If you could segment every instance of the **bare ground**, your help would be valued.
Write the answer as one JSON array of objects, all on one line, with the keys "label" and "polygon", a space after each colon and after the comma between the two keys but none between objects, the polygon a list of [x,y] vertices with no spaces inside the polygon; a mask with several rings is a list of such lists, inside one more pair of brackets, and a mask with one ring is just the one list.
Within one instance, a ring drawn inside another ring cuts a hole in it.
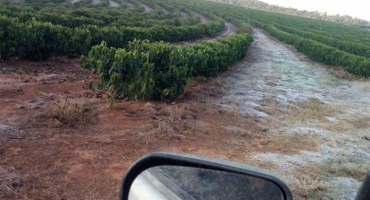
[{"label": "bare ground", "polygon": [[228,22],[225,22],[225,29],[215,37],[211,38],[205,38],[205,40],[210,41],[214,41],[227,36],[230,36],[236,33],[236,27],[232,24]]},{"label": "bare ground", "polygon": [[99,0],[92,0],[92,4],[91,2],[92,5],[97,5],[101,3],[101,1]]},{"label": "bare ground", "polygon": [[204,37],[195,40],[189,41],[185,41],[177,43],[175,44],[187,45],[191,45],[197,43],[195,42],[204,41],[215,41],[221,38],[233,35],[236,33],[236,27],[232,24],[228,22],[225,22],[225,29],[220,32],[219,33],[212,37],[202,36]]},{"label": "bare ground", "polygon": [[164,14],[164,15],[168,15],[170,13],[167,9],[163,8],[162,9],[162,10]]},{"label": "bare ground", "polygon": [[148,13],[154,10],[148,6],[144,4],[141,5],[144,7],[144,13]]},{"label": "bare ground", "polygon": [[117,2],[109,0],[109,7],[120,7],[120,6]]},{"label": "bare ground", "polygon": [[201,14],[198,14],[200,18],[202,24],[203,23],[208,23],[209,21],[209,19],[205,16]]},{"label": "bare ground", "polygon": [[[78,60],[55,59],[47,62],[37,63],[22,61],[13,61],[2,65],[0,95],[1,106],[0,117],[0,166],[5,177],[1,183],[0,199],[117,199],[120,180],[128,167],[140,156],[153,151],[166,151],[185,152],[227,159],[237,160],[237,155],[241,155],[247,144],[246,139],[252,137],[253,133],[263,132],[250,119],[240,118],[237,113],[225,111],[211,102],[221,96],[217,80],[196,79],[186,88],[187,92],[174,106],[158,102],[130,102],[118,100],[112,110],[107,104],[107,95],[99,91],[93,92],[88,89],[89,82],[95,80],[94,76],[80,69]],[[247,130],[242,132],[234,127]]]},{"label": "bare ground", "polygon": [[130,3],[126,3],[127,8],[130,9],[134,9],[137,7],[135,5]]},{"label": "bare ground", "polygon": [[77,60],[57,59],[39,63],[16,60],[1,64],[0,77],[0,186],[0,199],[117,199],[120,180],[132,162],[144,154],[155,151],[183,152],[231,160],[271,170],[286,181],[292,189],[296,199],[350,199],[354,194],[369,164],[369,141],[363,139],[369,132],[370,86],[367,82],[344,72],[313,63],[290,47],[267,37],[261,30],[255,30],[255,40],[245,59],[236,65],[228,72],[213,80],[195,79],[187,86],[185,94],[173,105],[160,102],[129,102],[119,99],[112,110],[107,104],[107,94],[101,91],[89,91],[88,86],[90,81],[96,81],[95,76],[81,69]]},{"label": "bare ground", "polygon": [[180,15],[182,19],[186,19],[190,16],[188,14],[184,12],[180,12]]}]

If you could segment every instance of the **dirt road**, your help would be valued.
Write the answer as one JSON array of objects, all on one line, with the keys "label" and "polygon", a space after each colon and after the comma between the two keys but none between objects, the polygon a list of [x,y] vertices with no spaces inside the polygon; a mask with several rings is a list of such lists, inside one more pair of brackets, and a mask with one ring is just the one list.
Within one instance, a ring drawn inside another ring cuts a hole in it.
[{"label": "dirt road", "polygon": [[206,16],[199,14],[198,14],[200,18],[201,23],[204,23],[202,24],[209,22],[209,20]]},{"label": "dirt road", "polygon": [[135,5],[130,3],[126,3],[127,8],[130,9],[134,9],[137,7]]},{"label": "dirt road", "polygon": [[164,15],[168,15],[170,13],[167,9],[163,8],[162,9],[162,10],[164,14]]},{"label": "dirt road", "polygon": [[236,33],[236,27],[232,24],[228,22],[225,22],[225,28],[223,32],[222,32],[218,35],[212,38],[209,38],[205,37],[205,40],[210,41],[215,41],[221,38],[228,36],[230,36]]},{"label": "dirt road", "polygon": [[185,41],[177,43],[177,44],[184,45],[191,45],[197,43],[195,42],[204,41],[215,41],[221,38],[228,36],[230,36],[236,33],[236,27],[232,24],[228,22],[225,22],[225,29],[216,35],[212,37],[209,37],[205,36],[196,40],[190,41]]},{"label": "dirt road", "polygon": [[153,11],[153,9],[148,6],[144,4],[141,5],[144,7],[144,13],[147,13]]},{"label": "dirt road", "polygon": [[190,16],[188,14],[184,12],[180,12],[180,15],[182,19],[186,19]]},{"label": "dirt road", "polygon": [[99,0],[92,0],[91,4],[93,5],[97,5],[101,3],[101,1]]},{"label": "dirt road", "polygon": [[297,52],[293,49],[265,35],[261,30],[255,29],[254,34],[255,40],[250,49],[247,58],[231,71],[229,75],[222,80],[223,89],[225,93],[218,104],[243,116],[255,118],[258,125],[271,135],[270,137],[288,138],[292,146],[298,145],[305,149],[294,153],[256,152],[245,154],[247,162],[260,161],[285,180],[295,191],[302,190],[309,197],[316,199],[320,198],[337,199],[353,199],[355,193],[366,170],[370,165],[370,142],[364,139],[370,132],[370,82],[353,78],[345,72],[335,71],[319,64],[308,61],[306,57]]},{"label": "dirt road", "polygon": [[109,7],[120,7],[120,6],[117,2],[109,0]]}]

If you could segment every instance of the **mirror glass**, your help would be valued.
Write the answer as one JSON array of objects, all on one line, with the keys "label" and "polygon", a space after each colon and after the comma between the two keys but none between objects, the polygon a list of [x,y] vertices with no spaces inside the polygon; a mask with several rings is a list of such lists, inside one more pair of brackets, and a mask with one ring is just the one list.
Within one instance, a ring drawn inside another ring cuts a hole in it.
[{"label": "mirror glass", "polygon": [[199,200],[203,199],[216,200],[226,199],[241,200],[280,200],[285,199],[281,190],[275,183],[262,179],[244,175],[221,171],[198,168],[175,166],[160,166],[146,170],[137,177],[131,187],[129,194],[129,200]]}]

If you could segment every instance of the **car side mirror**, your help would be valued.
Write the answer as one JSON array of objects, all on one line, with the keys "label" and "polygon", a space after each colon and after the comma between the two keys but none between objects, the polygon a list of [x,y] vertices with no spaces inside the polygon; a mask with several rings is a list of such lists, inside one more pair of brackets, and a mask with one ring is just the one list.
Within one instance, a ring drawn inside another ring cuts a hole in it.
[{"label": "car side mirror", "polygon": [[121,200],[147,200],[151,199],[166,200],[181,200],[210,199],[214,200],[223,199],[247,200],[251,199],[256,200],[293,200],[292,195],[290,190],[285,183],[278,178],[263,170],[228,161],[214,159],[192,155],[172,153],[154,153],[145,156],[138,160],[129,170],[124,178],[121,186],[120,197]]}]

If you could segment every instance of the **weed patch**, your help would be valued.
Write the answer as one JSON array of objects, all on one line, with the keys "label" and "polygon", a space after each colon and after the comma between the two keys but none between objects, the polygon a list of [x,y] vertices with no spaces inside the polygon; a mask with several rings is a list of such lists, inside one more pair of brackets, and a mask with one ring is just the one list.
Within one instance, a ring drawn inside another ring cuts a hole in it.
[{"label": "weed patch", "polygon": [[32,119],[27,122],[28,126],[36,126],[40,125],[52,127],[76,127],[82,125],[91,124],[95,124],[97,120],[97,116],[94,111],[95,107],[93,103],[89,103],[83,100],[77,99],[73,99],[67,96],[63,98],[58,98],[49,102],[42,108],[40,112],[35,113]]}]

